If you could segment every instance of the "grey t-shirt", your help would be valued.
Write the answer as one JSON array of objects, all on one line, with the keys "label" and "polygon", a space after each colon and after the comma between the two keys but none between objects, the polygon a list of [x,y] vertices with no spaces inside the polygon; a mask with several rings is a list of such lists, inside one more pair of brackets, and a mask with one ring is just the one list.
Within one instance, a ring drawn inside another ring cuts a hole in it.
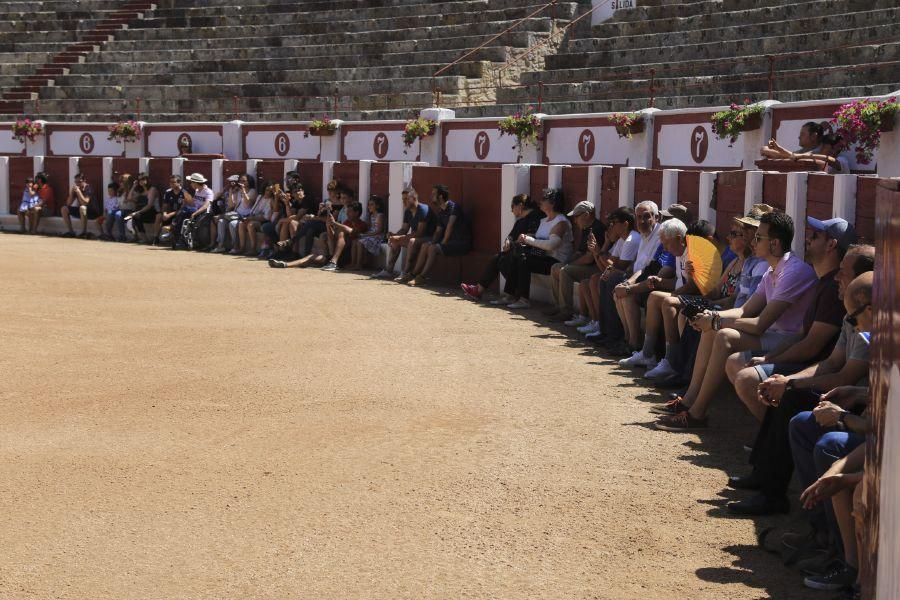
[{"label": "grey t-shirt", "polygon": [[[844,347],[847,360],[856,360],[869,362],[870,352],[870,332],[858,332],[845,320],[842,325],[841,331],[835,347]],[[864,386],[868,385],[868,375],[859,381],[856,385]]]}]

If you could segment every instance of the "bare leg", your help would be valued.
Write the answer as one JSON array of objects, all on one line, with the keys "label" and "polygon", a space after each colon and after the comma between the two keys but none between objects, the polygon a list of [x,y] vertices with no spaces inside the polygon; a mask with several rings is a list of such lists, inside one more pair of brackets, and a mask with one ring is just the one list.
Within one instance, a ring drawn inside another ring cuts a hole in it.
[{"label": "bare leg", "polygon": [[70,217],[69,207],[63,206],[61,209],[61,215],[63,219],[69,233],[74,233],[71,221],[71,215]]},{"label": "bare leg", "polygon": [[247,230],[249,241],[249,246],[247,249],[247,254],[252,254],[256,252],[256,243],[257,245],[256,233],[258,222],[249,222],[247,225]]},{"label": "bare leg", "polygon": [[331,261],[335,264],[337,264],[346,246],[347,238],[344,232],[337,232],[334,238]]},{"label": "bare leg", "polygon": [[856,534],[854,520],[852,514],[852,505],[854,489],[844,489],[835,494],[831,499],[834,515],[839,527],[841,539],[844,547],[845,561],[850,567],[858,568],[858,559],[856,541]]},{"label": "bare leg", "polygon": [[662,326],[662,314],[661,310],[663,301],[669,294],[667,292],[653,291],[648,297],[646,312],[645,335],[642,351],[645,357],[653,357],[654,351],[659,331]]},{"label": "bare leg", "polygon": [[86,207],[79,207],[79,214],[81,225],[83,235],[87,233],[87,212]]},{"label": "bare leg", "polygon": [[670,295],[664,299],[661,311],[665,335],[665,339],[668,344],[674,344],[678,343],[680,336],[678,324],[678,311],[681,305],[677,297]]},{"label": "bare leg", "polygon": [[712,331],[702,333],[696,356],[691,381],[687,390],[683,397],[683,403],[689,406],[692,404],[700,389],[705,371],[704,366],[708,361],[715,337],[717,332]]},{"label": "bare leg", "polygon": [[425,241],[419,238],[410,238],[407,248],[406,264],[404,270],[407,274],[411,273],[411,269],[414,264],[418,256],[418,252]]},{"label": "bare leg", "polygon": [[438,244],[431,243],[424,247],[420,254],[419,264],[425,263],[420,267],[417,266],[417,278],[426,277],[430,272],[437,258],[440,254],[440,248]]},{"label": "bare leg", "polygon": [[641,348],[640,309],[632,296],[627,296],[621,300],[623,312],[625,317],[624,322],[629,345],[634,348]]},{"label": "bare leg", "polygon": [[732,353],[750,349],[760,349],[760,341],[758,337],[732,329],[728,328],[717,331],[707,362],[698,364],[704,365],[702,383],[696,397],[691,405],[690,412],[694,418],[701,419],[705,417],[708,406],[712,401],[725,375],[725,364],[728,358]]},{"label": "bare leg", "polygon": [[433,245],[431,242],[424,242],[421,247],[414,265],[410,272],[413,274],[420,274],[425,268],[426,263],[428,259],[428,254]]},{"label": "bare leg", "polygon": [[24,233],[27,231],[26,224],[26,212],[19,211],[17,214],[21,232]]}]

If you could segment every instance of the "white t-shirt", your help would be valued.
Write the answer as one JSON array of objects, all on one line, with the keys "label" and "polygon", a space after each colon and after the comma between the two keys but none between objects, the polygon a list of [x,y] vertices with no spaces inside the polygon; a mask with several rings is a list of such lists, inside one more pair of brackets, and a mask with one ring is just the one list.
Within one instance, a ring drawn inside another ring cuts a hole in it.
[{"label": "white t-shirt", "polygon": [[687,253],[686,251],[680,256],[675,256],[675,270],[676,278],[675,289],[678,289],[685,285],[686,282],[684,274],[684,268],[687,261]]},{"label": "white t-shirt", "polygon": [[571,258],[573,251],[573,235],[570,222],[565,215],[559,214],[553,220],[548,220],[546,217],[540,221],[539,226],[534,236],[537,239],[548,240],[552,231],[557,224],[561,223],[565,223],[565,229],[562,238],[562,243],[554,250],[549,254],[559,261],[565,263]]},{"label": "white t-shirt", "polygon": [[645,236],[639,233],[640,241],[638,251],[632,269],[634,273],[641,271],[649,264],[660,244],[659,239],[659,231],[660,225],[658,222],[650,233]]},{"label": "white t-shirt", "polygon": [[637,255],[640,243],[640,234],[635,230],[631,230],[626,238],[620,238],[615,242],[610,250],[610,255],[624,261],[633,262]]}]

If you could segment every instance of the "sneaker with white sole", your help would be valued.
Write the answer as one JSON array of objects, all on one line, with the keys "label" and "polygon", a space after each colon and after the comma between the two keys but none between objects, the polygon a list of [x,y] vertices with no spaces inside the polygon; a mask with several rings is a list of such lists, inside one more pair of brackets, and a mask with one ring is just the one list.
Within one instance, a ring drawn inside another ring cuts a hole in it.
[{"label": "sneaker with white sole", "polygon": [[574,316],[573,318],[564,322],[564,325],[571,327],[581,327],[589,323],[589,319],[584,316],[579,314]]},{"label": "sneaker with white sole", "polygon": [[591,321],[585,325],[577,328],[577,331],[582,334],[586,335],[594,333],[599,332],[599,323],[595,321]]},{"label": "sneaker with white sole", "polygon": [[677,375],[677,373],[671,366],[667,359],[663,358],[654,368],[648,370],[644,375],[645,378],[652,379],[661,379]]},{"label": "sneaker with white sole", "polygon": [[809,576],[804,579],[804,585],[812,589],[827,591],[838,591],[850,586],[856,581],[857,575],[857,570],[845,564],[841,561],[835,561],[832,568],[823,575],[813,575]]},{"label": "sneaker with white sole", "polygon": [[646,367],[652,363],[655,367],[656,361],[652,358],[645,357],[642,351],[638,350],[633,353],[630,357],[623,359],[618,362],[619,366],[625,368],[639,367],[641,366]]},{"label": "sneaker with white sole", "polygon": [[508,308],[515,309],[526,309],[531,307],[530,302],[525,299],[520,299],[515,302],[508,304]]},{"label": "sneaker with white sole", "polygon": [[320,266],[320,270],[325,271],[329,271],[333,272],[338,270],[338,265],[334,262],[328,262],[327,264],[321,267]]},{"label": "sneaker with white sole", "polygon": [[382,279],[389,278],[390,278],[394,275],[390,271],[383,269],[371,277],[376,278]]},{"label": "sneaker with white sole", "polygon": [[502,296],[492,300],[489,303],[492,305],[500,306],[504,306],[512,303],[516,300],[504,294]]}]

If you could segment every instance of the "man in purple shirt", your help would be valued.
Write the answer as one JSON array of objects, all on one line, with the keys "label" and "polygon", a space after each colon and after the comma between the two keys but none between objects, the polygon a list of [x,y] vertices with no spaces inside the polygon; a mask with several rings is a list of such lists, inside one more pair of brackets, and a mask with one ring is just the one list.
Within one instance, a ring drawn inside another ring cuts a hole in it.
[{"label": "man in purple shirt", "polygon": [[725,369],[727,359],[734,353],[748,350],[769,352],[793,338],[798,338],[802,333],[804,315],[815,294],[816,274],[813,268],[791,253],[790,246],[794,233],[794,223],[786,213],[774,212],[762,216],[754,241],[754,254],[769,263],[770,269],[764,276],[756,291],[742,307],[719,312],[708,311],[696,318],[690,325],[703,333],[694,368],[691,382],[686,394],[653,410],[664,415],[656,424],[656,428],[668,431],[686,431],[707,427],[707,410],[726,374]]}]

